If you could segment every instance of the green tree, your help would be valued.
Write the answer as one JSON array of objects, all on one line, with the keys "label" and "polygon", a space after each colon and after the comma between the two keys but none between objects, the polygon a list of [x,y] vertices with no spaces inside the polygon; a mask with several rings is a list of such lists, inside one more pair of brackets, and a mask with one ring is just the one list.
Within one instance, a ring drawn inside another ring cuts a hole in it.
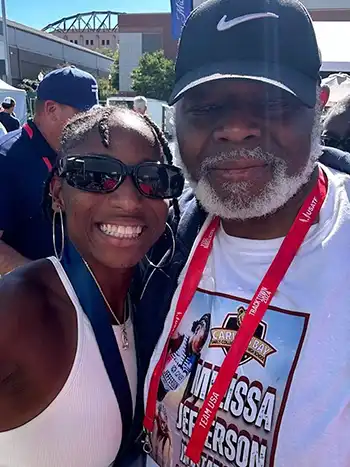
[{"label": "green tree", "polygon": [[100,78],[98,79],[99,97],[100,101],[106,101],[108,97],[110,97],[117,94],[118,92],[116,88],[114,88],[110,79],[103,77],[105,78]]},{"label": "green tree", "polygon": [[119,51],[115,51],[113,55],[114,63],[112,64],[111,71],[111,80],[110,78],[111,85],[114,89],[119,90]]},{"label": "green tree", "polygon": [[159,51],[152,53],[146,53],[141,57],[138,68],[134,69],[131,75],[132,81],[132,89],[141,95],[151,98],[167,101],[171,93],[173,87],[175,76],[175,65],[173,61],[166,58],[163,51]]},{"label": "green tree", "polygon": [[99,48],[95,49],[95,51],[101,54],[105,55],[110,58],[114,58],[115,51],[114,51],[111,49],[103,47],[104,48]]},{"label": "green tree", "polygon": [[[114,51],[110,49],[106,48],[99,48],[101,49],[96,49],[96,52],[98,52],[108,57],[113,59],[114,61],[111,67],[110,74],[110,84],[113,89],[115,94],[119,88],[119,51],[117,50]],[[102,84],[105,88],[105,83],[102,82]]]}]

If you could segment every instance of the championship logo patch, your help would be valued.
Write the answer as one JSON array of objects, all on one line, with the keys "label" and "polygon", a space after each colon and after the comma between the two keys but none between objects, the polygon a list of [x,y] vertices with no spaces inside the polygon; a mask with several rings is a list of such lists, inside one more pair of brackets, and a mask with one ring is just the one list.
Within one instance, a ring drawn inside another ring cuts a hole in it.
[{"label": "championship logo patch", "polygon": [[[243,306],[239,306],[236,313],[228,314],[223,323],[222,327],[212,328],[210,332],[211,333],[211,337],[209,345],[210,348],[222,348],[223,352],[227,354],[241,325],[247,309]],[[258,326],[240,363],[240,365],[244,365],[253,359],[265,368],[266,362],[268,357],[276,352],[276,349],[268,342],[265,339],[267,331],[267,325],[263,320]]]}]

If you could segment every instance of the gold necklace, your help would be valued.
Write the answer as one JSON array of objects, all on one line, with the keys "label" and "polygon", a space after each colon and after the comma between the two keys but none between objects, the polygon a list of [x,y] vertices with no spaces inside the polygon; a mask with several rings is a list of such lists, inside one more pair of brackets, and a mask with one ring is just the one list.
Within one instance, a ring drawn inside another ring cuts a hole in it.
[{"label": "gold necklace", "polygon": [[117,323],[121,328],[122,349],[126,351],[129,347],[129,343],[126,326],[127,315],[128,309],[131,310],[130,303],[129,293],[124,303],[124,321],[122,324],[115,314],[104,293],[93,272],[87,262],[83,260],[85,264],[101,294],[104,300],[107,307]]}]

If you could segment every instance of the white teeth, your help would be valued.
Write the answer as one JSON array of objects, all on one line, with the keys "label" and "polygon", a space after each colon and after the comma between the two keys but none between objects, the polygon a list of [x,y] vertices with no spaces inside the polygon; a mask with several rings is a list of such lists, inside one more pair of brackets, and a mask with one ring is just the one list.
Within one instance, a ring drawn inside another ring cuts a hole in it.
[{"label": "white teeth", "polygon": [[101,231],[107,235],[112,236],[116,238],[124,238],[128,239],[132,238],[136,238],[142,233],[143,227],[141,226],[125,226],[110,224],[100,224],[99,227]]}]

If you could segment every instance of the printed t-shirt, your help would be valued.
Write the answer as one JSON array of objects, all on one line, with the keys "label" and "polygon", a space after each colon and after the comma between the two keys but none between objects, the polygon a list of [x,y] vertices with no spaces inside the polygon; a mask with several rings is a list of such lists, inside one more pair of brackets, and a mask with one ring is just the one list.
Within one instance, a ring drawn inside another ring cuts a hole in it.
[{"label": "printed t-shirt", "polygon": [[[325,202],[321,210],[319,223],[312,226],[302,246],[277,291],[245,354],[224,398],[210,431],[199,463],[199,467],[311,467],[348,467],[350,463],[350,444],[348,440],[350,429],[350,300],[349,289],[350,267],[350,177],[324,168],[328,178],[328,190]],[[154,462],[149,456],[147,466],[194,466],[184,453],[199,410],[217,374],[238,329],[249,302],[280,247],[283,239],[251,240],[228,236],[221,227],[215,238],[213,248],[196,293],[184,318],[177,331],[176,339],[185,335],[189,342],[197,342],[197,353],[189,344],[187,353],[197,356],[186,378],[171,390],[158,391],[157,415],[152,437]],[[153,355],[145,386],[145,400],[147,395],[150,377],[168,336],[179,291],[178,287],[160,340]],[[198,236],[189,258],[208,224],[208,219]],[[207,320],[208,315],[210,319],[207,327],[194,324]],[[180,373],[184,371],[183,360],[178,362]],[[179,281],[181,285],[189,260]]]}]

